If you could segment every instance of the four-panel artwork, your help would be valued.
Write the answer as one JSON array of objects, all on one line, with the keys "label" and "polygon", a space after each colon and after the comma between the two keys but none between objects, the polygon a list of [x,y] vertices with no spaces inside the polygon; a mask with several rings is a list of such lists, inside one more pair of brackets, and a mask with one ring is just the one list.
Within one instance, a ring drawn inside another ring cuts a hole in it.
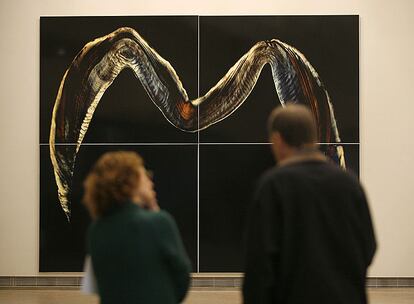
[{"label": "four-panel artwork", "polygon": [[176,220],[195,272],[241,272],[243,268],[243,240],[247,211],[257,180],[266,169],[275,165],[268,140],[266,122],[272,108],[292,102],[308,105],[317,120],[320,149],[343,169],[359,174],[359,16],[127,16],[121,17],[41,17],[40,25],[40,272],[77,272],[82,270],[85,248],[85,236],[90,220],[82,202],[84,178],[96,160],[106,151],[123,150],[136,151],[143,157],[147,168],[154,172],[154,181],[160,206],[172,214]]}]

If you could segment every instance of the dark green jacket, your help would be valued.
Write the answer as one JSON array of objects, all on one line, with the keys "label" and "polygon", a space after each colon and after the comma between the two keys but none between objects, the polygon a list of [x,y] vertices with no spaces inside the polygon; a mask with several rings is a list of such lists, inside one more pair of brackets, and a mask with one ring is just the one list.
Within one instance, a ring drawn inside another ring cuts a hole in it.
[{"label": "dark green jacket", "polygon": [[153,303],[161,304],[178,303],[182,301],[185,296],[189,286],[190,263],[184,248],[175,221],[166,211],[154,212],[147,211],[132,203],[128,203],[109,215],[101,218],[94,222],[89,229],[87,243],[97,281],[102,304],[142,303],[146,304]]}]

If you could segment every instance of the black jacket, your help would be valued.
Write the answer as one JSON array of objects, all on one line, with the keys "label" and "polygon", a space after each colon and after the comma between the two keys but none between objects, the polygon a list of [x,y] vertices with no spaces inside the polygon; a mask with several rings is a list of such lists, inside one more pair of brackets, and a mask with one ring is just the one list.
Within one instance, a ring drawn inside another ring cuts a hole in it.
[{"label": "black jacket", "polygon": [[281,303],[336,303],[353,304],[366,303],[365,283],[366,271],[372,260],[376,248],[376,244],[369,210],[364,192],[357,179],[334,165],[321,160],[307,160],[272,169],[263,176],[259,183],[255,197],[248,216],[248,221],[245,276],[243,287],[244,304]]}]

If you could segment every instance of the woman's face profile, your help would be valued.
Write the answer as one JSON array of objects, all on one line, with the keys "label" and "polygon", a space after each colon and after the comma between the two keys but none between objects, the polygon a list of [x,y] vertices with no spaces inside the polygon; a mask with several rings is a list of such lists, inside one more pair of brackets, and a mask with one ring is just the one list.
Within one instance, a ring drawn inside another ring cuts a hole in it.
[{"label": "woman's face profile", "polygon": [[155,204],[157,204],[156,193],[154,189],[154,185],[152,180],[149,174],[145,168],[144,167],[140,167],[139,169],[140,177],[136,193],[137,194],[137,198],[143,203],[144,203],[145,207],[150,207]]}]

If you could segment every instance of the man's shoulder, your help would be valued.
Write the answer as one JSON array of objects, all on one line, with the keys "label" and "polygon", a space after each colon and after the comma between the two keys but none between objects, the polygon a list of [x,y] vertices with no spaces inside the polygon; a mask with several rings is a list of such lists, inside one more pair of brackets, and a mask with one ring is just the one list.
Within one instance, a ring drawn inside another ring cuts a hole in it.
[{"label": "man's shoulder", "polygon": [[353,172],[344,170],[335,164],[328,162],[302,162],[278,167],[273,167],[264,172],[260,179],[260,184],[272,183],[273,182],[282,179],[284,180],[292,178],[294,179],[299,178],[306,178],[310,176],[323,178],[329,178],[330,180],[334,180],[355,185],[359,184],[358,178]]},{"label": "man's shoulder", "polygon": [[258,180],[257,186],[260,188],[261,187],[263,187],[263,185],[269,184],[276,179],[280,175],[279,171],[280,171],[278,167],[275,166],[268,169],[264,172],[261,175]]}]

